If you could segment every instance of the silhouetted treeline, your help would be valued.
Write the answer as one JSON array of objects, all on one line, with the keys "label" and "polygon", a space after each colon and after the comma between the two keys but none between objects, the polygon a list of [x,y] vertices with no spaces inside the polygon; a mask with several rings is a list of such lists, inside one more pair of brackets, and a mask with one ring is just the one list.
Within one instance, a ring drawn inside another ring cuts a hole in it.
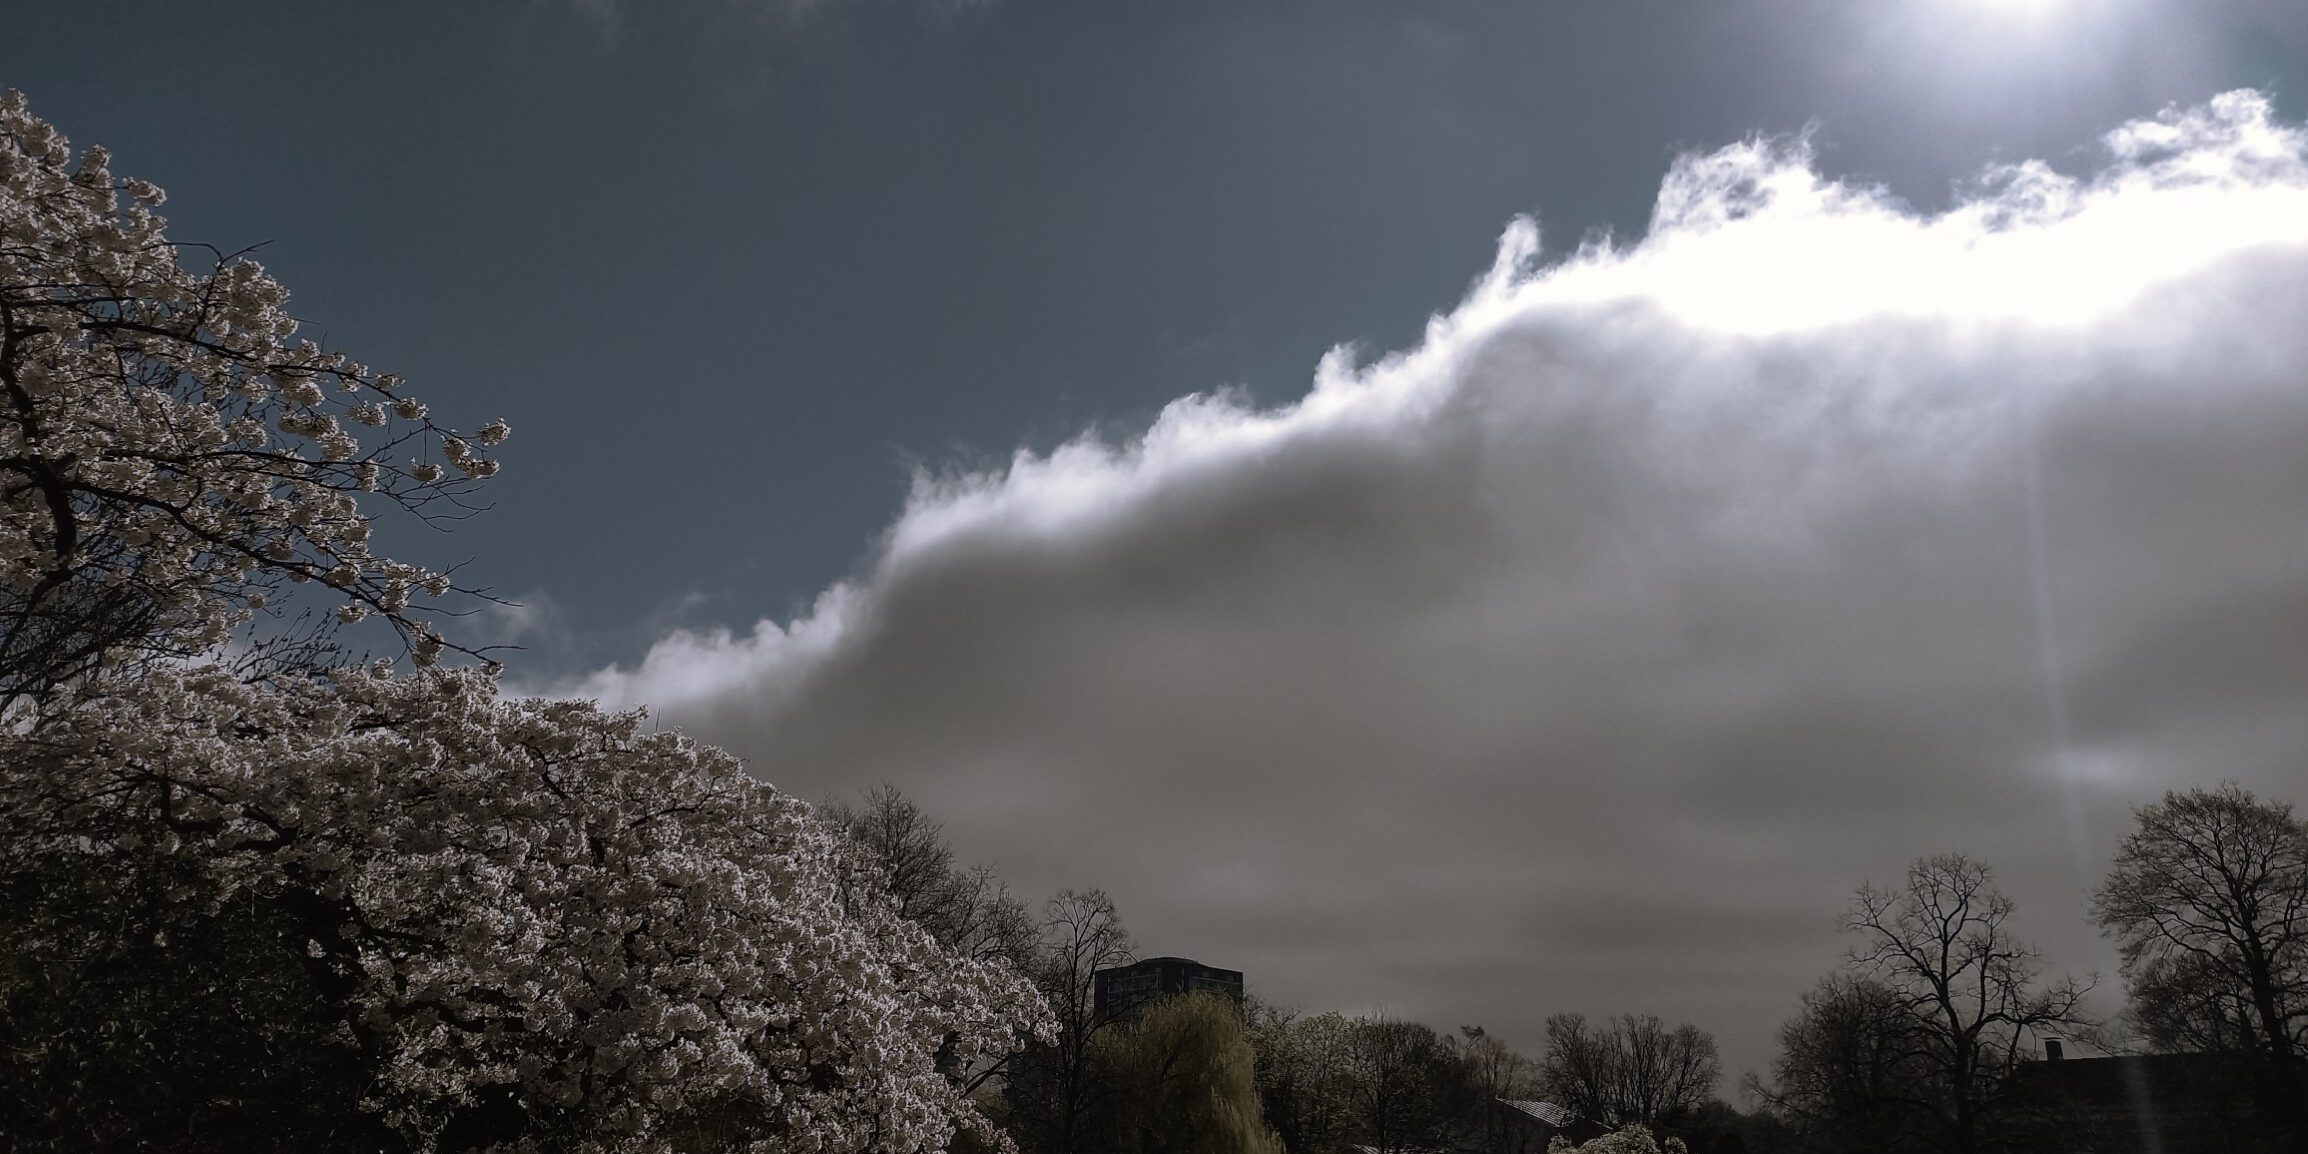
[{"label": "silhouetted treeline", "polygon": [[2284,805],[2229,786],[2174,793],[2142,809],[2091,903],[2092,917],[2121,949],[2128,1008],[2116,1022],[2092,1021],[2083,1010],[2090,982],[2044,973],[1989,865],[1955,853],[1917,860],[1896,885],[1860,887],[1841,920],[1853,943],[1841,966],[1802,997],[1768,1073],[1745,1078],[1746,1111],[1715,1097],[1721,1071],[1708,1032],[1636,1012],[1598,1021],[1557,1013],[1534,1060],[1476,1025],[1449,1032],[1383,1015],[1356,1017],[1207,998],[1163,1004],[1135,1021],[1101,1020],[1092,1001],[1092,974],[1136,957],[1113,903],[1099,890],[1067,891],[1031,911],[986,871],[957,867],[935,823],[891,789],[833,811],[881,861],[905,908],[943,942],[1031,973],[1062,1024],[1057,1037],[993,1065],[952,1072],[1026,1154],[1216,1151],[1352,1154],[1355,1150],[1535,1154],[1557,1139],[1615,1149],[1640,1137],[1697,1154],[2134,1154],[2297,1154],[2308,1149],[2308,827]]},{"label": "silhouetted treeline", "polygon": [[1781,1031],[1781,1051],[1768,1081],[1750,1078],[1750,1087],[1784,1128],[1789,1151],[1943,1154],[2020,1150],[2048,1154],[2293,1154],[2308,1149],[2308,1081],[2301,1056],[2308,1047],[2308,827],[2285,805],[2225,786],[2173,793],[2142,809],[2091,904],[2095,921],[2120,947],[2129,1006],[2117,1023],[2094,1023],[2081,1012],[2084,983],[2040,974],[2036,953],[2014,934],[2014,904],[1994,887],[1988,866],[1956,854],[1919,860],[1899,887],[1860,889],[1843,923],[1856,940],[1842,968],[1820,982]]},{"label": "silhouetted treeline", "polygon": [[[1033,977],[1059,1022],[1058,1035],[999,1061],[948,1071],[958,1087],[977,1096],[1023,1154],[1140,1154],[1148,1151],[1347,1154],[1357,1148],[1540,1154],[1555,1135],[1591,1139],[1626,1121],[1689,1137],[1694,1154],[1738,1150],[1739,1115],[1710,1096],[1719,1076],[1714,1041],[1703,1030],[1633,1013],[1593,1025],[1577,1015],[1557,1015],[1543,1059],[1532,1060],[1477,1025],[1448,1033],[1390,1016],[1305,1015],[1253,1000],[1241,1005],[1204,995],[1168,1001],[1128,1020],[1102,1016],[1094,999],[1093,974],[1135,960],[1135,947],[1111,899],[1098,890],[1066,891],[1031,909],[989,871],[958,865],[939,825],[899,792],[884,786],[853,802],[827,802],[820,810],[849,830],[900,907],[946,945],[1018,968]],[[1540,1116],[1559,1107],[1562,1125],[1548,1124]]]}]

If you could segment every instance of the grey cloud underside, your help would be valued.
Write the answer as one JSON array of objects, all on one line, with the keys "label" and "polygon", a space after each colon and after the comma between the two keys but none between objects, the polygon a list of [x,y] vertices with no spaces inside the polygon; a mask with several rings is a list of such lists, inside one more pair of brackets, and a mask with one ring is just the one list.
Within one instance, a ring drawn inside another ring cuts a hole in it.
[{"label": "grey cloud underside", "polygon": [[[2080,907],[2131,806],[2165,788],[2228,779],[2308,803],[2308,324],[2308,243],[2282,231],[2141,277],[2141,291],[2068,322],[1895,306],[1747,330],[1694,318],[1669,291],[1571,293],[1572,267],[1493,277],[1414,352],[1360,368],[1335,359],[1300,406],[1260,414],[1209,397],[1182,402],[1138,445],[1078,445],[996,476],[925,484],[873,569],[791,625],[669,638],[642,668],[597,673],[580,691],[646,703],[805,797],[888,779],[945,820],[965,856],[994,863],[1022,892],[1104,885],[1147,948],[1243,968],[1266,996],[1312,1008],[1384,1007],[1445,1026],[1478,1021],[1531,1048],[1547,1012],[1647,1010],[1717,1030],[1734,1071],[1767,1062],[1771,1030],[1840,949],[1832,924],[1852,886],[1929,852],[1964,849],[1993,861],[2057,966],[2108,967]],[[2297,138],[2261,123],[2291,153],[2237,187],[2302,187]],[[1861,296],[1900,274],[1794,252],[1798,270],[1844,270]]]}]

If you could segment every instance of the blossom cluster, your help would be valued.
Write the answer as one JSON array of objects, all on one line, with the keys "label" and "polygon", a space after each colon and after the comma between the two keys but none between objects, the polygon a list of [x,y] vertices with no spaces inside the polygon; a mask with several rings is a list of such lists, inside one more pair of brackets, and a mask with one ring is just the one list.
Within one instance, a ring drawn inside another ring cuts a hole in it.
[{"label": "blossom cluster", "polygon": [[1687,1154],[1687,1145],[1679,1138],[1670,1136],[1661,1144],[1646,1125],[1631,1124],[1617,1130],[1594,1138],[1582,1144],[1576,1144],[1559,1134],[1550,1139],[1548,1154]]},{"label": "blossom cluster", "polygon": [[[500,466],[482,451],[503,442],[510,428],[499,420],[464,438],[435,425],[398,379],[297,335],[285,288],[254,259],[172,242],[165,234],[157,186],[114,176],[102,147],[73,156],[65,139],[12,92],[0,97],[0,681],[10,696],[32,693],[120,656],[124,647],[186,655],[212,648],[263,607],[280,582],[323,582],[355,617],[373,612],[396,628],[424,662],[444,647],[414,601],[451,590],[443,574],[372,553],[370,502],[388,502],[426,517],[459,511],[461,497]],[[188,267],[186,258],[206,252],[205,268]]]},{"label": "blossom cluster", "polygon": [[[748,776],[734,757],[588,703],[502,700],[493,668],[449,670],[427,607],[457,590],[448,575],[371,552],[371,508],[450,516],[496,468],[503,420],[461,435],[436,425],[398,379],[296,336],[285,289],[245,255],[217,253],[197,272],[162,231],[159,188],[113,176],[101,148],[79,156],[13,92],[0,99],[0,830],[0,1002],[12,1007],[0,1081],[50,1087],[34,1113],[0,1116],[64,1133],[56,1148],[180,1147],[192,1128],[106,1110],[98,1089],[158,1076],[139,1037],[168,1032],[152,1007],[208,998],[277,1065],[301,1037],[359,1072],[331,1084],[411,1149],[894,1152],[944,1148],[961,1128],[1004,1147],[955,1078],[1050,1030],[1046,1005],[1014,968],[953,953],[897,911],[859,851],[801,803]],[[226,642],[288,583],[312,583],[346,623],[377,616],[399,631],[419,669],[239,660]],[[187,1079],[192,1114],[264,1124],[264,1103]],[[153,897],[142,913],[101,900],[119,892]],[[171,942],[188,934],[229,946],[204,955]],[[234,1150],[263,1145],[225,1126]]]},{"label": "blossom cluster", "polygon": [[6,854],[75,858],[100,871],[124,848],[165,855],[210,903],[291,890],[304,895],[303,953],[355,991],[345,1015],[383,1068],[369,1104],[404,1132],[422,1136],[489,1087],[511,1088],[530,1121],[506,1148],[650,1152],[697,1146],[832,1152],[943,1149],[962,1126],[1003,1144],[945,1072],[997,1057],[1048,1026],[1046,1006],[1014,968],[949,953],[887,901],[868,900],[853,845],[799,801],[747,776],[732,756],[584,702],[504,701],[482,671],[337,670],[328,678],[255,685],[211,667],[154,671],[131,693],[92,694],[39,732],[0,735],[0,762],[21,768],[0,777],[0,818],[18,835]]}]

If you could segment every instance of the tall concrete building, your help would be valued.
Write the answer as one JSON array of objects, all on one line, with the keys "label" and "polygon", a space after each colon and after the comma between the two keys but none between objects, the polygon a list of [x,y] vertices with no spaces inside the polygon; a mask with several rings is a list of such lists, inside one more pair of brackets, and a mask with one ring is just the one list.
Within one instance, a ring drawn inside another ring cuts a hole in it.
[{"label": "tall concrete building", "polygon": [[1244,979],[1241,971],[1210,967],[1186,958],[1160,957],[1141,960],[1128,966],[1098,970],[1093,977],[1094,1012],[1100,1020],[1134,1018],[1147,1006],[1166,997],[1187,992],[1211,992],[1221,994],[1240,1004],[1244,998]]}]

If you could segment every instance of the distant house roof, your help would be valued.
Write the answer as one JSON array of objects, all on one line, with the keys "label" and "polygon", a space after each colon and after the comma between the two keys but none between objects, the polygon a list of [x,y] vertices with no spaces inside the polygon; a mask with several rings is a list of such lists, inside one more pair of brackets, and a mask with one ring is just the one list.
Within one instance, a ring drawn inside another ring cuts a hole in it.
[{"label": "distant house roof", "polygon": [[1502,1104],[1527,1114],[1550,1126],[1560,1129],[1568,1128],[1580,1120],[1575,1112],[1551,1102],[1540,1100],[1518,1100],[1498,1099]]},{"label": "distant house roof", "polygon": [[2071,1104],[2137,1112],[2157,1100],[2186,1101],[2208,1089],[2225,1088],[2241,1080],[2245,1060],[2234,1055],[2181,1053],[2175,1054],[2133,1055],[2034,1061],[2022,1064],[2013,1074],[2013,1091],[2028,1097],[2055,1097]]},{"label": "distant house roof", "polygon": [[2010,1103],[2019,1113],[2057,1119],[2069,1148],[2105,1151],[2111,1154],[2145,1154],[2161,1148],[2159,1136],[2184,1132],[2218,1136],[2202,1149],[2291,1149],[2297,1146],[2280,1137],[2280,1119],[2264,1115],[2253,1089],[2258,1060],[2249,1054],[2184,1053],[2041,1060],[2024,1063],[2014,1071],[2008,1089]]}]

